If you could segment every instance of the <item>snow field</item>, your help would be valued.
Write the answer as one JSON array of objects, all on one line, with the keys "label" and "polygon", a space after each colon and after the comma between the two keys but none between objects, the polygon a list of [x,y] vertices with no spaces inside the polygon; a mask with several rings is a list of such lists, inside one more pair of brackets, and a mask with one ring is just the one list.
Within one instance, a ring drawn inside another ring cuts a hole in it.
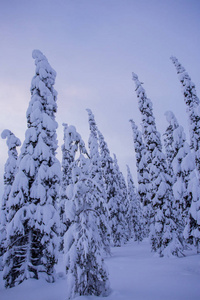
[{"label": "snow field", "polygon": [[[180,258],[161,258],[156,256],[150,252],[150,246],[147,239],[138,244],[132,240],[125,245],[119,248],[112,248],[112,256],[105,259],[110,275],[111,294],[107,297],[83,296],[74,298],[77,300],[162,300],[200,300],[200,256],[192,251],[187,251],[186,257]],[[58,276],[64,274],[62,258],[61,256],[57,266],[58,280],[54,283],[50,284],[43,280],[38,281],[31,279],[24,282],[19,286],[9,289],[5,289],[1,273],[0,284],[0,300],[65,300],[67,288],[65,276]]]},{"label": "snow field", "polygon": [[200,255],[193,255],[182,258],[163,258],[157,257],[150,252],[150,247],[148,241],[146,240],[139,245],[132,241],[131,241],[121,249],[113,249],[113,258],[108,262],[110,273],[111,286],[114,292],[115,297],[108,298],[111,300],[117,299],[136,300],[196,300],[200,298],[200,287],[199,283],[200,277]]}]

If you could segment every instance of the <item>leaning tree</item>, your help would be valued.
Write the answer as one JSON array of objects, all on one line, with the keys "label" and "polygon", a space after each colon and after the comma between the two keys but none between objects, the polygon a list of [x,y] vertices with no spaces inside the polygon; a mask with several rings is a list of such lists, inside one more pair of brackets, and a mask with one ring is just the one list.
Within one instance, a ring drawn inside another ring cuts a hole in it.
[{"label": "leaning tree", "polygon": [[172,204],[174,200],[172,188],[172,184],[165,157],[162,151],[162,147],[160,134],[157,130],[153,110],[152,102],[147,96],[142,84],[139,80],[137,75],[133,73],[133,79],[135,83],[139,107],[142,117],[142,132],[144,139],[145,146],[147,150],[147,161],[149,172],[149,188],[152,207],[150,237],[152,250],[157,252],[160,256],[167,255],[182,255],[182,247],[179,238],[173,214]]}]

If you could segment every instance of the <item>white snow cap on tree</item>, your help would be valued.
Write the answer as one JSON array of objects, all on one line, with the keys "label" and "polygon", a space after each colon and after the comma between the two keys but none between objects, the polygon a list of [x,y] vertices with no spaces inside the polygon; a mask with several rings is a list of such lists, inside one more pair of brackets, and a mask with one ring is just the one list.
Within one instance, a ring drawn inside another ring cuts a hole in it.
[{"label": "white snow cap on tree", "polygon": [[178,124],[177,120],[173,112],[171,111],[166,111],[165,114],[167,122],[174,126],[174,125]]},{"label": "white snow cap on tree", "polygon": [[82,140],[81,136],[76,130],[75,126],[71,125],[68,126],[66,123],[63,123],[64,129],[64,145],[67,151],[70,151],[74,158],[75,158],[75,154],[79,147],[80,152],[88,155],[86,150],[84,141]]},{"label": "white snow cap on tree", "polygon": [[56,76],[56,71],[50,66],[46,57],[40,50],[33,50],[32,55],[33,59],[35,59],[36,70],[36,74],[39,74],[40,79],[46,79],[47,77],[51,77],[52,79],[51,85],[54,85]]},{"label": "white snow cap on tree", "polygon": [[9,149],[9,150],[13,148],[13,147],[20,146],[21,146],[21,142],[20,139],[15,136],[10,130],[6,129],[4,130],[3,131],[1,135],[2,139],[6,139],[7,137],[7,145]]}]

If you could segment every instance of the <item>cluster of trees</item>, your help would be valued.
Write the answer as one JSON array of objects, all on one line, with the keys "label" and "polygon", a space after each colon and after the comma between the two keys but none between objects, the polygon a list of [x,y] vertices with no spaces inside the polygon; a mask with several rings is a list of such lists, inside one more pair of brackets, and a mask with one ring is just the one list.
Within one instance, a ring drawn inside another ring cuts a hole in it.
[{"label": "cluster of trees", "polygon": [[200,178],[200,102],[197,96],[194,84],[186,71],[175,57],[170,57],[176,68],[181,84],[189,120],[190,144],[187,143],[183,127],[180,126],[173,112],[169,111],[165,114],[169,124],[164,135],[164,152],[162,149],[161,136],[156,127],[155,118],[153,114],[152,103],[148,98],[144,89],[136,74],[133,74],[139,106],[142,117],[142,132],[139,131],[133,120],[131,120],[136,156],[138,180],[138,194],[143,205],[143,214],[145,222],[145,235],[149,236],[152,250],[156,252],[161,256],[169,256],[173,255],[180,256],[184,255],[183,251],[190,245],[196,246],[199,252],[200,238],[200,192],[199,188]]},{"label": "cluster of trees", "polygon": [[101,295],[106,296],[110,291],[108,273],[104,261],[104,256],[109,255],[111,246],[120,246],[135,234],[136,240],[141,238],[137,212],[140,208],[139,202],[131,174],[128,168],[128,189],[124,177],[119,168],[116,156],[112,157],[102,134],[97,127],[92,111],[87,109],[89,121],[90,133],[87,150],[84,142],[74,126],[63,124],[64,130],[64,143],[62,147],[62,160],[61,164],[56,158],[57,142],[56,130],[58,125],[55,119],[57,108],[57,93],[54,88],[56,73],[50,65],[46,57],[39,50],[33,50],[33,58],[35,59],[36,71],[31,84],[31,98],[27,112],[27,128],[19,157],[16,148],[21,145],[20,140],[9,130],[3,130],[2,138],[7,139],[8,151],[8,159],[5,165],[4,182],[5,187],[2,202],[0,221],[0,263],[6,287],[12,287],[30,278],[39,279],[43,277],[49,282],[53,282],[56,276],[55,271],[59,253],[63,254],[68,283],[67,287],[68,299],[72,298],[77,295]]},{"label": "cluster of trees", "polygon": [[19,157],[16,148],[21,145],[20,140],[9,130],[3,130],[2,138],[7,139],[8,151],[8,159],[5,165],[4,182],[5,186],[0,214],[0,263],[6,287],[12,287],[29,278],[39,279],[43,277],[49,282],[53,282],[56,276],[55,269],[59,253],[63,254],[67,279],[67,296],[69,300],[78,295],[108,295],[110,291],[108,273],[103,258],[110,253],[110,246],[122,246],[131,238],[139,242],[145,237],[150,237],[152,249],[161,256],[168,255],[182,256],[184,248],[190,243],[198,247],[200,238],[200,212],[199,187],[200,157],[199,101],[196,95],[194,84],[176,58],[172,58],[180,77],[188,110],[190,124],[191,146],[187,144],[184,132],[171,111],[166,113],[169,125],[164,135],[165,155],[162,151],[161,137],[157,130],[151,102],[148,98],[136,74],[133,74],[142,120],[142,132],[139,131],[135,123],[131,120],[135,148],[138,179],[138,189],[136,190],[130,170],[127,165],[127,182],[119,168],[116,155],[112,157],[104,137],[98,128],[91,110],[87,109],[90,132],[88,148],[74,126],[63,123],[64,133],[64,142],[62,146],[62,164],[56,158],[57,141],[55,116],[57,109],[57,94],[54,88],[56,74],[43,54],[38,50],[33,50],[33,58],[35,59],[36,71],[31,84],[31,98],[27,112],[27,128]]}]

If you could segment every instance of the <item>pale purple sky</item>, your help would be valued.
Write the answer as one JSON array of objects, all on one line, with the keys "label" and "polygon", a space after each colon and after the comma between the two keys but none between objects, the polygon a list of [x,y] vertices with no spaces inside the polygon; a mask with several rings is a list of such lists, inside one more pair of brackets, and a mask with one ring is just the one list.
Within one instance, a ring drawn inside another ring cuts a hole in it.
[{"label": "pale purple sky", "polygon": [[[128,163],[135,178],[136,173],[131,126],[128,121],[132,117],[140,128],[141,118],[138,107],[134,83],[132,79],[132,71],[136,73],[144,84],[148,96],[152,101],[158,130],[163,134],[167,124],[164,116],[165,110],[171,110],[175,113],[180,124],[184,125],[187,131],[187,116],[180,85],[174,67],[169,58],[172,55],[176,56],[186,69],[192,78],[200,95],[199,79],[200,75],[200,0],[194,0],[91,0],[37,0],[33,1],[21,0],[0,0],[0,108],[1,112],[0,125],[0,133],[4,129],[11,129],[23,142],[26,129],[26,112],[30,98],[30,84],[35,72],[35,66],[32,57],[32,49],[39,49],[44,53],[57,73],[55,89],[58,93],[58,112],[56,118],[59,125],[58,133],[59,147],[63,142],[63,135],[62,122],[75,126],[87,144],[89,134],[87,113],[85,109],[89,108],[93,111],[98,126],[105,138],[112,153],[116,153],[121,168],[125,175],[125,168]],[[3,167],[7,157],[7,149],[5,140],[0,140],[0,185],[3,180]]]}]

